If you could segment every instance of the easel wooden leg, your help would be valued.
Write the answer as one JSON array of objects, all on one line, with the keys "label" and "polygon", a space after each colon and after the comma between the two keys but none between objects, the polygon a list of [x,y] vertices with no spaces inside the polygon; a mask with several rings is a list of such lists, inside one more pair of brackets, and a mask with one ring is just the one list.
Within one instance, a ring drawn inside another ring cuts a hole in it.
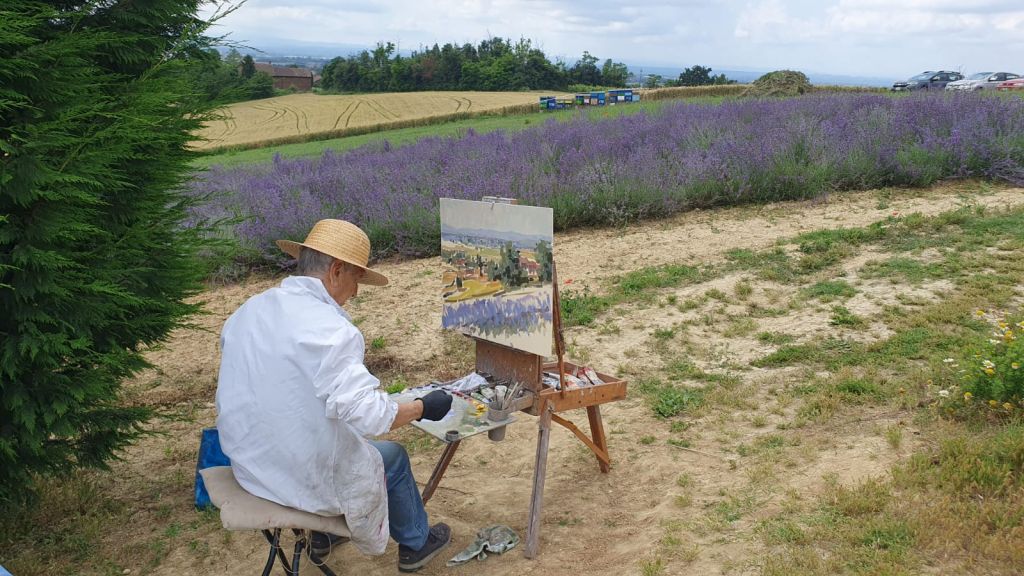
[{"label": "easel wooden leg", "polygon": [[424,505],[430,499],[435,491],[461,442],[461,439],[448,444],[445,448],[440,459],[436,465],[422,493],[421,498]]},{"label": "easel wooden leg", "polygon": [[534,471],[534,478],[529,517],[526,544],[524,550],[524,556],[529,559],[536,557],[539,552],[539,537],[542,509],[544,487],[546,472],[546,463],[550,437],[552,408],[548,403],[542,402],[538,425],[538,436],[536,457]]},{"label": "easel wooden leg", "polygon": [[591,433],[594,442],[606,456],[609,460],[603,460],[599,457],[597,458],[601,473],[608,473],[610,469],[610,458],[600,410],[599,405],[587,406],[587,410]]}]

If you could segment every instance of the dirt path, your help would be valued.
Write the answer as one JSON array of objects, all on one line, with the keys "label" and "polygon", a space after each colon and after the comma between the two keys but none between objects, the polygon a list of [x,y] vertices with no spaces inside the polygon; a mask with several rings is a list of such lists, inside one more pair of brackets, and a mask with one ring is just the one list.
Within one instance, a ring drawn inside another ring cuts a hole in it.
[{"label": "dirt path", "polygon": [[[794,413],[792,408],[773,395],[781,383],[798,381],[808,375],[792,369],[742,371],[731,409],[705,410],[685,421],[685,432],[673,431],[636,395],[604,409],[613,463],[611,474],[601,475],[591,455],[566,430],[555,429],[551,444],[540,558],[528,562],[517,552],[450,570],[437,560],[423,574],[541,575],[584,574],[756,574],[762,545],[755,532],[758,522],[793,498],[809,498],[819,490],[827,473],[845,484],[880,475],[915,446],[909,441],[894,450],[879,431],[902,417],[890,412],[867,413],[821,426],[786,431],[784,448],[763,458],[738,459],[737,446],[754,446]],[[208,575],[257,572],[265,556],[265,545],[256,534],[223,532],[213,518],[198,521],[188,505],[199,429],[214,422],[212,403],[218,366],[217,334],[225,318],[248,297],[277,283],[280,279],[255,279],[206,292],[209,314],[198,321],[207,331],[182,331],[164,348],[149,355],[156,367],[138,379],[132,389],[140,400],[177,407],[194,421],[174,422],[167,437],[151,438],[129,451],[125,462],[116,466],[115,487],[134,510],[133,521],[110,534],[129,542],[166,542],[156,566],[135,565],[125,553],[131,573]],[[920,191],[869,192],[834,196],[826,202],[799,202],[688,213],[674,218],[617,229],[573,232],[556,236],[555,255],[561,280],[601,292],[604,279],[643,267],[671,263],[696,264],[721,261],[730,248],[766,248],[779,239],[812,229],[864,226],[893,214],[937,214],[967,203],[993,207],[1024,204],[1024,189],[993,188],[978,194],[978,184],[961,184]],[[381,372],[417,384],[466,369],[466,344],[440,333],[433,258],[380,265],[393,286],[365,290],[349,308],[368,342],[380,337],[383,345],[370,355]],[[492,523],[506,523],[525,536],[535,437],[534,419],[525,415],[500,444],[478,439],[465,443],[428,510],[433,520],[449,522],[455,533],[452,555],[471,541],[475,530]],[[569,330],[573,351],[603,370],[642,374],[659,361],[649,338],[652,328],[677,324],[684,316],[641,305],[615,316],[615,330],[595,326]],[[748,362],[763,350],[710,329],[688,335],[704,369]],[[329,562],[347,574],[396,574],[394,544],[382,558],[366,558],[343,546]],[[765,319],[760,329],[784,326],[799,337],[821,329],[822,317],[811,315]],[[441,449],[422,445],[414,431],[401,437],[414,443],[413,460],[416,477],[424,481]],[[677,291],[680,301],[703,289],[731,290],[739,278],[727,277]],[[754,298],[771,298],[782,289],[765,284],[755,286]],[[885,299],[888,288],[880,286],[863,307]],[[184,535],[166,536],[169,523],[184,525]],[[690,449],[668,440],[685,437]],[[585,427],[585,417],[569,415]]]}]

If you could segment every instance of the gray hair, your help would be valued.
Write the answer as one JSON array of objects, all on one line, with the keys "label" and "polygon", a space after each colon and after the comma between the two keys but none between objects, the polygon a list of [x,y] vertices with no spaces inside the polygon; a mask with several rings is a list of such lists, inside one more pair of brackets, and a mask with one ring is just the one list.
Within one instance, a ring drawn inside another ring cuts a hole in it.
[{"label": "gray hair", "polygon": [[328,273],[329,269],[335,259],[331,256],[307,247],[301,247],[297,261],[296,272],[297,275],[323,278]]}]

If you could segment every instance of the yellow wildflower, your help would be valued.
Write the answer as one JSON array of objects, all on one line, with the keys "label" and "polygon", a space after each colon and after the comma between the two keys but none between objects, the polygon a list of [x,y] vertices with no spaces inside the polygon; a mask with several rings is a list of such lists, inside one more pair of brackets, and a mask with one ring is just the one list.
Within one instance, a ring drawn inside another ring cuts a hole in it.
[{"label": "yellow wildflower", "polygon": [[995,370],[991,368],[987,368],[985,369],[984,370],[985,374],[991,376],[995,374]]},{"label": "yellow wildflower", "polygon": [[971,392],[965,392],[964,395],[964,400],[968,402],[972,400],[973,396]]},{"label": "yellow wildflower", "polygon": [[988,401],[989,405],[994,408],[995,407],[999,404],[998,403],[996,400],[993,399]]},{"label": "yellow wildflower", "polygon": [[979,310],[976,311],[977,316],[984,316],[985,314],[984,310],[979,309]]},{"label": "yellow wildflower", "polygon": [[1013,409],[1013,405],[1011,403],[1007,402],[1003,404],[1003,408],[1008,411],[1010,411]]},{"label": "yellow wildflower", "polygon": [[1015,369],[1019,369],[1020,365],[1016,362],[1012,362],[1011,364],[1011,368],[1017,370]]},{"label": "yellow wildflower", "polygon": [[1004,339],[1009,342],[1015,340],[1015,338],[1014,334],[1012,330],[1009,330],[1004,333]]}]

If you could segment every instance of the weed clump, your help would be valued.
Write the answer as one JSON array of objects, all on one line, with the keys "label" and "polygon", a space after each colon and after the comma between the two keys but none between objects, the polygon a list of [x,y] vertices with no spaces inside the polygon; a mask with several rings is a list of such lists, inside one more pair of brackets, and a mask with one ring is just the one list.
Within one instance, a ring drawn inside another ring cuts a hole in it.
[{"label": "weed clump", "polygon": [[765,97],[788,97],[800,95],[811,92],[813,87],[806,75],[801,72],[789,70],[780,70],[764,74],[756,80],[743,92],[742,96]]}]

